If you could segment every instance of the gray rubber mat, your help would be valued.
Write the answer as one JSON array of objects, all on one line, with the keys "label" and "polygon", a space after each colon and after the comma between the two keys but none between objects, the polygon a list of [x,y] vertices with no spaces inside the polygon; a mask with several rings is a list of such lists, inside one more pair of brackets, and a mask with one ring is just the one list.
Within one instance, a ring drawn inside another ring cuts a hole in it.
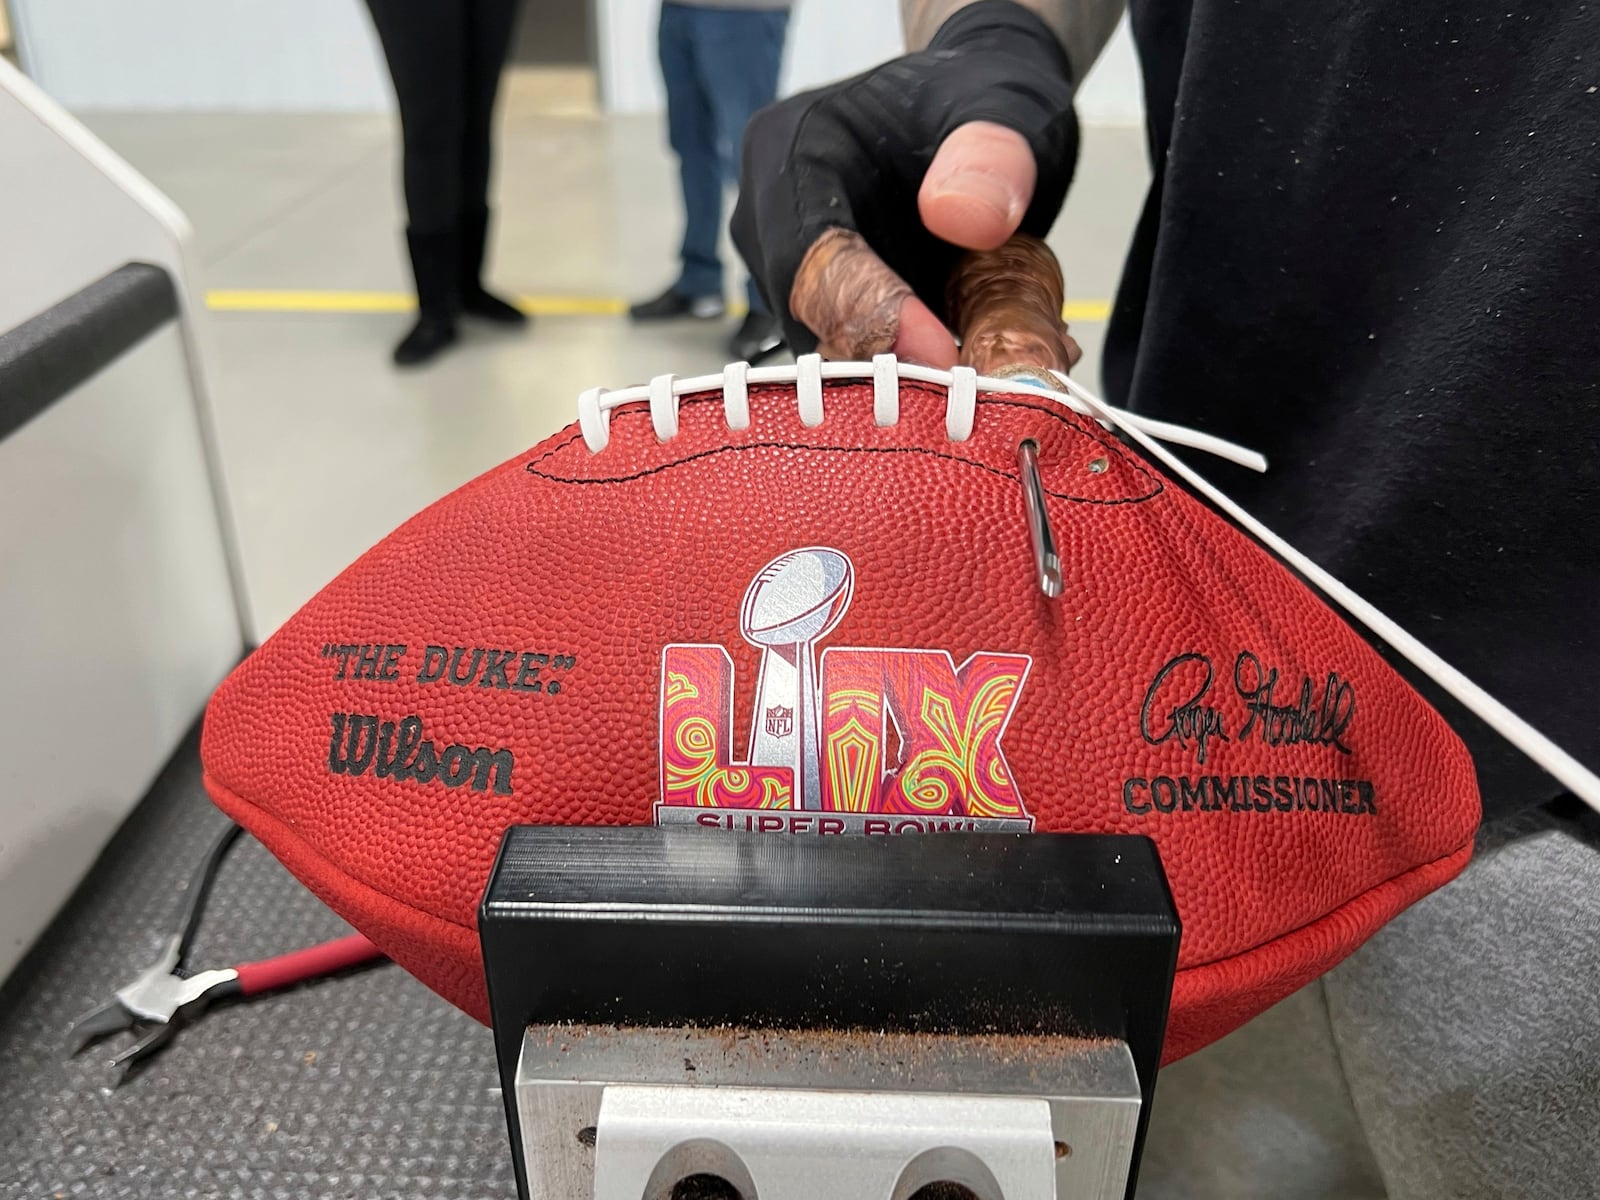
[{"label": "gray rubber mat", "polygon": [[[515,1193],[490,1033],[388,963],[281,993],[214,1008],[120,1087],[105,1058],[128,1041],[117,1037],[70,1059],[65,1035],[73,1019],[106,998],[150,963],[177,916],[189,876],[225,822],[202,791],[194,739],[188,741],[56,922],[0,991],[0,1197],[224,1197],[308,1200],[318,1197],[513,1197]],[[195,967],[224,966],[270,956],[347,932],[345,925],[298,884],[259,844],[242,838],[222,866],[191,956]]]}]

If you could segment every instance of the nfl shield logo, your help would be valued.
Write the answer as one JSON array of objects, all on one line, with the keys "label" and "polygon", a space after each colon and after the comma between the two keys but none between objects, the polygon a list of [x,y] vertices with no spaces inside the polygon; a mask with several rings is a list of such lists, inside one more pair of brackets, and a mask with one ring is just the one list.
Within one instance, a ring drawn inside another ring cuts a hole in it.
[{"label": "nfl shield logo", "polygon": [[767,709],[765,715],[765,732],[770,736],[776,738],[784,738],[790,736],[793,730],[793,707],[774,706]]}]

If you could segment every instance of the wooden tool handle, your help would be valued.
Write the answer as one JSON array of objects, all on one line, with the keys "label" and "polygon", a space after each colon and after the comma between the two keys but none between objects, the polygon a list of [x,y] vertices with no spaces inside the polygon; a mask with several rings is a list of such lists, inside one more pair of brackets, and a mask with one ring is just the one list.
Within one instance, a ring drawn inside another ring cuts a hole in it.
[{"label": "wooden tool handle", "polygon": [[984,374],[1007,373],[1006,368],[1049,368],[1065,372],[1082,356],[1061,317],[1064,300],[1064,278],[1054,253],[1039,239],[1019,233],[996,250],[971,252],[962,259],[948,284],[947,301],[950,322],[961,342],[961,361]]}]

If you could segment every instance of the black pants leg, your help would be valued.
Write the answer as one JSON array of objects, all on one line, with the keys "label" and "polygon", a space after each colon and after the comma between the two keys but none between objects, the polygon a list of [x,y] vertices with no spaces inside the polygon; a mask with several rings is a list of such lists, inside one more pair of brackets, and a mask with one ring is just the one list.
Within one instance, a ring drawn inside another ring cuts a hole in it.
[{"label": "black pants leg", "polygon": [[471,0],[367,0],[385,55],[398,100],[402,131],[404,191],[411,233],[424,237],[454,233],[461,211],[467,83],[466,29]]},{"label": "black pants leg", "polygon": [[487,207],[492,155],[492,131],[494,106],[518,11],[518,0],[459,0],[465,26],[463,37],[464,67],[462,82],[462,127],[459,178],[461,213],[469,221]]}]

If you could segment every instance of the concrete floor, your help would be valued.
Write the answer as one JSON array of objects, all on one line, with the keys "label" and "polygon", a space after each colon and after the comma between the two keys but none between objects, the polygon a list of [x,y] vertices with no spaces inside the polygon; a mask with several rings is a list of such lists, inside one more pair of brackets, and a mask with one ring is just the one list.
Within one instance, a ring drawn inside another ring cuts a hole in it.
[{"label": "concrete floor", "polygon": [[[197,258],[207,289],[245,294],[242,307],[210,311],[204,337],[228,480],[238,513],[247,579],[264,635],[358,554],[425,504],[574,420],[576,395],[588,385],[625,386],[665,371],[692,374],[721,368],[729,323],[637,328],[618,315],[541,315],[526,335],[469,331],[463,347],[420,372],[396,372],[386,355],[410,319],[402,312],[355,311],[332,292],[395,293],[410,290],[401,251],[395,128],[382,116],[86,113],[85,123],[186,210],[195,228]],[[655,118],[600,118],[571,86],[552,86],[549,74],[514,72],[502,106],[491,279],[502,288],[567,313],[597,299],[603,309],[654,291],[672,278],[680,218],[674,166]],[[1075,190],[1051,241],[1066,267],[1069,301],[1103,305],[1111,296],[1148,179],[1142,134],[1132,128],[1086,128]],[[1073,330],[1087,352],[1078,377],[1095,384],[1104,322],[1078,321]],[[262,291],[311,292],[321,311],[262,311]]]}]

